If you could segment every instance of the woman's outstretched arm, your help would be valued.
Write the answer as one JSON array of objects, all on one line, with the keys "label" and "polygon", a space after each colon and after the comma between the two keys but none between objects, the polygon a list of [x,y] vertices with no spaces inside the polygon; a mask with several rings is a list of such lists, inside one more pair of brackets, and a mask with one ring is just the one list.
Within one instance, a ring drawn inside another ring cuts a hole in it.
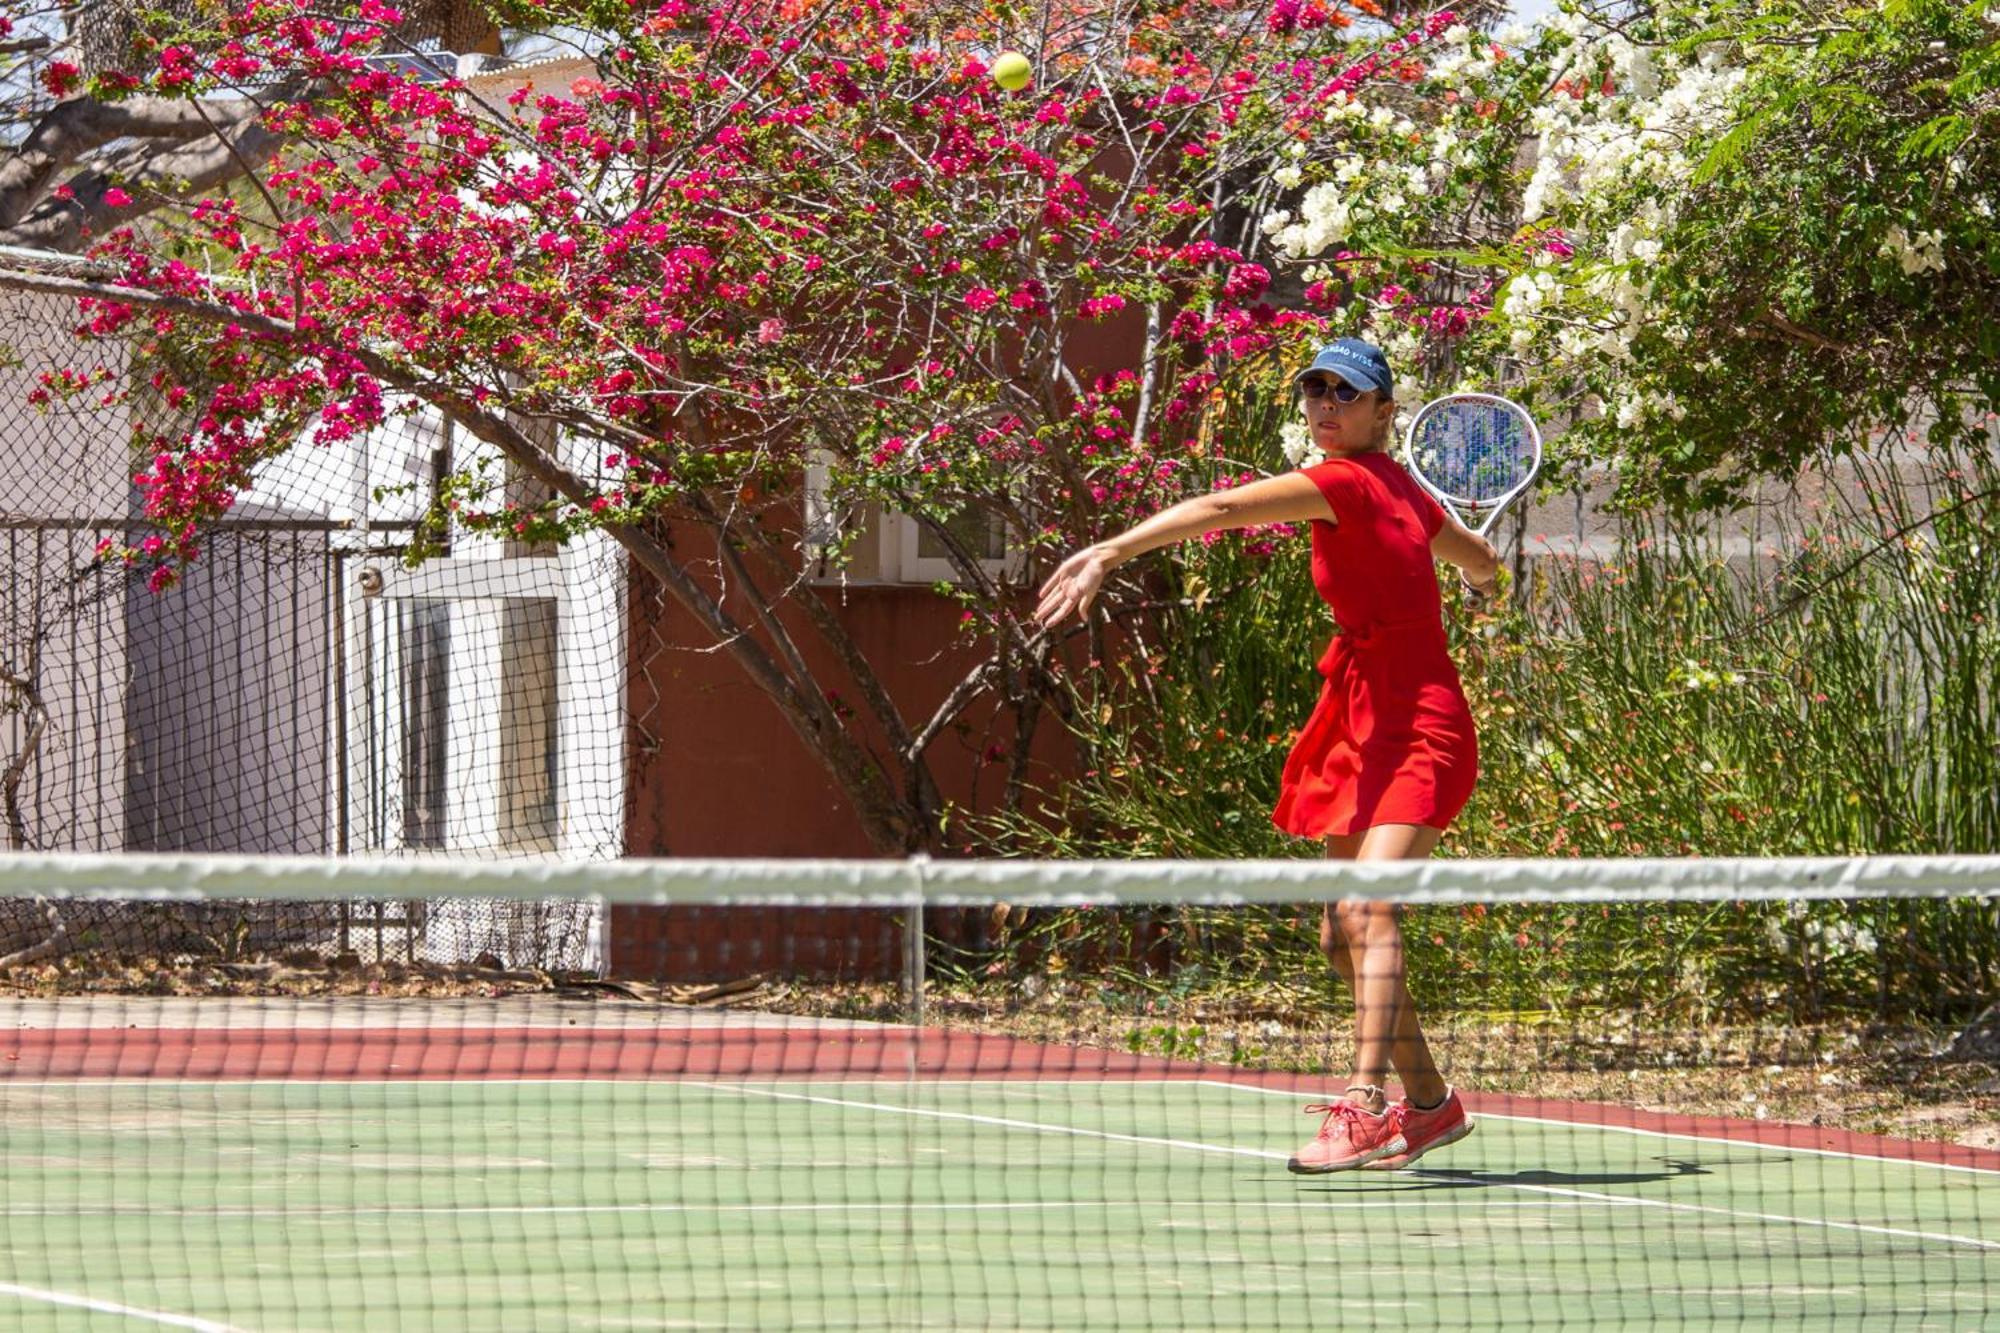
[{"label": "woman's outstretched arm", "polygon": [[1069,556],[1042,585],[1035,618],[1043,627],[1054,625],[1073,612],[1083,619],[1109,571],[1143,553],[1216,531],[1316,519],[1332,521],[1331,510],[1317,485],[1301,472],[1291,472],[1232,489],[1188,498],[1164,509],[1117,536],[1082,549]]},{"label": "woman's outstretched arm", "polygon": [[1445,524],[1430,543],[1434,557],[1458,567],[1467,586],[1481,595],[1491,596],[1497,588],[1498,566],[1497,552],[1490,542],[1466,528],[1456,517],[1447,511]]}]

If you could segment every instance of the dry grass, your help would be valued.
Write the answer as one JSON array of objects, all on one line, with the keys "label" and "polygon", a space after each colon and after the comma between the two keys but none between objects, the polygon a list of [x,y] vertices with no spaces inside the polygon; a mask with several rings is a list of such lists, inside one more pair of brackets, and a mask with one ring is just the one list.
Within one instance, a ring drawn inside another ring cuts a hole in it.
[{"label": "dry grass", "polygon": [[330,957],[307,953],[280,957],[225,961],[203,956],[110,956],[77,953],[52,961],[12,968],[0,974],[0,993],[33,998],[93,995],[204,997],[261,997],[381,996],[411,998],[495,998],[589,985],[590,979],[536,971],[512,971],[482,964],[455,966],[391,961],[363,963],[352,955]]}]

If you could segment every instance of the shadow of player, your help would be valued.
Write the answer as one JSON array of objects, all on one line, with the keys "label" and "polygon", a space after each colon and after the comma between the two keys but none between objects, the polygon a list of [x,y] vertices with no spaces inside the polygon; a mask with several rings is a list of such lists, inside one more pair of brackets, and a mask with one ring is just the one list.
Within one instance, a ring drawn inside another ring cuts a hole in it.
[{"label": "shadow of player", "polygon": [[[1573,1172],[1545,1169],[1498,1172],[1473,1169],[1417,1168],[1391,1174],[1345,1173],[1339,1185],[1322,1186],[1322,1190],[1352,1190],[1355,1185],[1364,1184],[1382,1190],[1403,1193],[1448,1189],[1501,1188],[1512,1186],[1537,1186],[1560,1189],[1649,1184],[1711,1174],[1715,1168],[1734,1164],[1728,1158],[1699,1162],[1661,1157],[1659,1169],[1624,1171]],[[1759,1164],[1770,1162],[1771,1158],[1757,1158]]]}]

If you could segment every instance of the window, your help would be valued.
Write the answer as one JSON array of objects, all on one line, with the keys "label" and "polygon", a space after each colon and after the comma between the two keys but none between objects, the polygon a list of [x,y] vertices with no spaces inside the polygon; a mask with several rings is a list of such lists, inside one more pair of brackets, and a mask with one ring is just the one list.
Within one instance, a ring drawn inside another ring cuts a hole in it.
[{"label": "window", "polygon": [[[804,544],[814,582],[850,584],[928,585],[941,581],[959,582],[961,577],[938,534],[911,517],[869,502],[838,512],[827,498],[827,465],[817,455],[806,468]],[[986,574],[1003,583],[1020,583],[1026,568],[1026,548],[997,514],[967,511],[956,516],[945,525],[964,548],[975,555]],[[845,565],[836,564],[831,550],[843,536],[850,536]]]},{"label": "window", "polygon": [[[422,450],[398,449],[389,440],[358,441],[353,467],[367,475],[345,482],[342,494],[366,497],[368,521],[345,532],[340,561],[340,652],[336,673],[336,850],[353,853],[614,856],[623,850],[626,566],[621,548],[601,532],[578,535],[555,549],[454,529],[446,553],[409,569],[402,562],[410,524],[433,478],[447,466],[479,462],[477,455],[452,457],[467,442],[442,422],[433,422]],[[577,471],[594,450],[552,438],[549,448]],[[531,487],[490,458],[511,499],[533,502]],[[412,457],[433,460],[416,488],[411,494]]]},{"label": "window", "polygon": [[364,565],[349,630],[345,741],[349,848],[358,851],[468,851],[554,853],[560,837],[559,798],[566,766],[559,720],[559,629],[562,600],[558,560],[444,561],[409,572]]}]

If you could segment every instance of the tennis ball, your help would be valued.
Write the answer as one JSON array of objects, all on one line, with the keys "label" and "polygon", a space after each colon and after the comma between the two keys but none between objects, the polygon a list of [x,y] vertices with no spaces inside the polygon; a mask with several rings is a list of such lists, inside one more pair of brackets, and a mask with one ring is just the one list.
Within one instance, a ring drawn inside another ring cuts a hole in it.
[{"label": "tennis ball", "polygon": [[1032,67],[1026,57],[1019,52],[1008,51],[1000,54],[991,66],[990,73],[996,84],[1008,91],[1018,91],[1028,85],[1032,75]]}]

